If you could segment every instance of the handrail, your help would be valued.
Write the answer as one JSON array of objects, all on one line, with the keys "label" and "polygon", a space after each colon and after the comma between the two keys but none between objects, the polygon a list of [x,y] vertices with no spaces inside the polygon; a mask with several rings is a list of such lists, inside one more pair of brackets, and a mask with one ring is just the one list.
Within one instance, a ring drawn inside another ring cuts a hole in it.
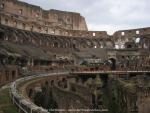
[{"label": "handrail", "polygon": [[86,73],[84,74],[89,73],[150,73],[150,71],[146,71],[148,70],[144,71],[137,70],[129,71],[128,70],[122,71],[123,70],[119,71],[110,71],[102,70],[99,70],[95,71],[74,71],[70,73],[76,74],[81,73],[81,74],[84,73],[82,74]]}]

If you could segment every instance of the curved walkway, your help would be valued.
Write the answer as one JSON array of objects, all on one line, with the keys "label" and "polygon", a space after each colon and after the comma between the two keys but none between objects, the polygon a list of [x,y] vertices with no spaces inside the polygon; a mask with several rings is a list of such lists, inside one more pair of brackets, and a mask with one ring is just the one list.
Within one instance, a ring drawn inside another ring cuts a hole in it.
[{"label": "curved walkway", "polygon": [[54,76],[61,75],[69,74],[69,72],[55,72],[57,73],[52,73],[38,74],[22,78],[19,79],[12,83],[10,87],[10,92],[12,99],[13,103],[17,105],[19,109],[19,111],[23,111],[25,113],[49,113],[49,112],[41,107],[40,107],[36,105],[28,99],[24,97],[18,89],[19,85],[24,82],[26,82],[33,79],[38,78],[46,77],[50,76]]}]

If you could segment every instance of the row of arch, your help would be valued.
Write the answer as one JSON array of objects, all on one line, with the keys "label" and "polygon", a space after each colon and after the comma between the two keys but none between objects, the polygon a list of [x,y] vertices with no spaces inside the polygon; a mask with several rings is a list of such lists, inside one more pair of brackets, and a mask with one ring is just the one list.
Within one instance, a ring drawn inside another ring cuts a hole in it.
[{"label": "row of arch", "polygon": [[129,37],[124,39],[118,38],[115,42],[115,48],[117,49],[121,49],[128,48],[126,49],[131,48],[139,48],[146,49],[150,49],[150,39],[149,38],[150,36],[147,35],[147,36]]},{"label": "row of arch", "polygon": [[28,31],[21,30],[17,29],[7,28],[3,28],[3,31],[5,32],[0,32],[0,36],[2,40],[5,40],[15,42],[27,44],[32,44],[36,46],[44,46],[52,48],[111,48],[115,45],[113,43],[110,39],[98,38],[90,38],[72,37],[58,36],[42,34]]}]

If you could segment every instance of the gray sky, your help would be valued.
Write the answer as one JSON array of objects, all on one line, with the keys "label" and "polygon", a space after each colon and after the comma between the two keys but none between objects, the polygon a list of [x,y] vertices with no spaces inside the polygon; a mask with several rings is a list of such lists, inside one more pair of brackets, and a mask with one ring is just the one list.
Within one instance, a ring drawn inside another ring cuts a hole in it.
[{"label": "gray sky", "polygon": [[25,2],[40,6],[44,9],[55,9],[60,10],[77,12],[81,13],[81,15],[85,17],[89,30],[96,30],[101,31],[105,30],[106,31],[110,34],[117,30],[134,28],[147,27],[149,27],[150,25],[150,0],[20,0]]}]

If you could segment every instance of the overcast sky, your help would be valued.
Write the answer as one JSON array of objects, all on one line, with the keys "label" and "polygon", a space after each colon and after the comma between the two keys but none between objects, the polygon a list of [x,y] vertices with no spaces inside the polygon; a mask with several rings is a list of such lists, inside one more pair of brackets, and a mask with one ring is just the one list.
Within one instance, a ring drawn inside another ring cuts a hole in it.
[{"label": "overcast sky", "polygon": [[20,0],[25,2],[40,6],[44,9],[55,9],[60,10],[77,12],[81,13],[81,15],[85,17],[88,27],[89,30],[95,30],[102,31],[104,30],[111,34],[117,30],[133,28],[148,27],[150,26],[150,0]]}]

